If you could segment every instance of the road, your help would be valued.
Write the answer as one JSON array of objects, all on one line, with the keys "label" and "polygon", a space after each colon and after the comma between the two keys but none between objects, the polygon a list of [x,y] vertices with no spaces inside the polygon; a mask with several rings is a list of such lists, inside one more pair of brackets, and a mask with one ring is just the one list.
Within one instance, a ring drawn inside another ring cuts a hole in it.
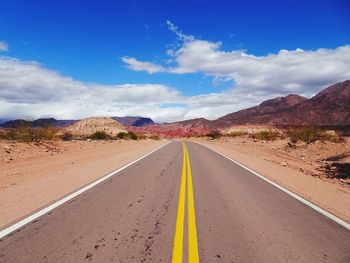
[{"label": "road", "polygon": [[229,160],[199,144],[187,142],[187,147],[178,142],[173,142],[103,182],[3,238],[0,242],[0,262],[171,262],[304,262],[350,262],[350,231],[329,219]]}]

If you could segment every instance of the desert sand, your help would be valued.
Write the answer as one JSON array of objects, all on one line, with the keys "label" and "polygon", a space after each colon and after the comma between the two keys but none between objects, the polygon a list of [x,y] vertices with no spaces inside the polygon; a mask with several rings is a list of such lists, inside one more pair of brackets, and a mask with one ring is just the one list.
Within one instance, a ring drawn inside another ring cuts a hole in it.
[{"label": "desert sand", "polygon": [[223,138],[216,140],[200,139],[196,138],[191,140],[204,144],[254,170],[277,183],[343,219],[350,223],[350,187],[347,181],[327,178],[323,167],[327,163],[325,159],[345,152],[350,150],[350,141],[348,138],[344,143],[317,142],[308,145],[304,144],[299,145],[295,148],[289,147],[286,140],[267,141],[257,141],[247,138],[235,137],[237,138]]},{"label": "desert sand", "polygon": [[114,170],[165,144],[167,141],[143,140],[138,141],[128,140],[114,141],[73,141],[65,142],[59,141],[47,143],[39,143],[38,145],[26,143],[4,141],[0,141],[0,228],[5,226],[72,192]]}]

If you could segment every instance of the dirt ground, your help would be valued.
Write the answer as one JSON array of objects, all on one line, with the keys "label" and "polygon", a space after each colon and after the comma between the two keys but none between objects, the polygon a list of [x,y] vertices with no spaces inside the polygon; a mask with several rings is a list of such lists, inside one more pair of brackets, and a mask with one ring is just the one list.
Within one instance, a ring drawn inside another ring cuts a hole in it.
[{"label": "dirt ground", "polygon": [[265,141],[257,141],[250,138],[240,137],[223,137],[215,140],[201,139],[196,138],[191,140],[207,145],[216,150],[230,157],[294,192],[320,206],[350,223],[350,185],[349,179],[337,179],[331,178],[336,171],[335,164],[344,165],[348,165],[349,161],[350,143],[349,137],[342,143],[321,142],[317,141],[311,144],[299,143],[294,147],[290,147],[287,140]]},{"label": "dirt ground", "polygon": [[19,219],[77,189],[128,163],[166,143],[166,141],[144,140],[137,141],[127,140],[115,141],[79,141],[40,143],[40,144],[0,141],[0,228],[5,226],[14,221]]}]

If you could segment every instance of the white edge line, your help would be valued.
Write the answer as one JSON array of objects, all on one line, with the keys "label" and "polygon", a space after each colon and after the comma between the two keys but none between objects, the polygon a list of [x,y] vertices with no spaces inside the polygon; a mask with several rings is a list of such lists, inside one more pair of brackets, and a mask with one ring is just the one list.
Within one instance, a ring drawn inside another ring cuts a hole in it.
[{"label": "white edge line", "polygon": [[215,150],[211,147],[201,143],[195,142],[213,151],[229,160],[260,178],[270,184],[289,195],[306,205],[323,215],[329,219],[333,221],[342,226],[348,230],[350,230],[350,224],[327,211],[323,209],[309,201],[294,193],[290,191],[278,184],[251,169],[223,154]]},{"label": "white edge line", "polygon": [[161,149],[169,144],[169,140],[167,143],[156,149],[121,167],[113,171],[99,179],[82,188],[71,194],[65,197],[35,213],[10,226],[0,231],[0,239],[4,237],[34,220],[56,208],[68,201],[99,184],[104,181],[108,179],[125,169],[145,158],[155,152]]}]

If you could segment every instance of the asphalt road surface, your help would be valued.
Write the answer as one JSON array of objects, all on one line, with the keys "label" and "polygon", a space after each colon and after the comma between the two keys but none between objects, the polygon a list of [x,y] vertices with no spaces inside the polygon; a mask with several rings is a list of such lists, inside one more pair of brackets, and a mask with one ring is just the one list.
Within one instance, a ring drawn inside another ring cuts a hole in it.
[{"label": "asphalt road surface", "polygon": [[103,182],[3,238],[0,242],[0,262],[179,262],[309,262],[350,262],[350,231],[341,226],[220,155],[198,144],[186,143],[187,147],[179,142],[173,142]]}]

